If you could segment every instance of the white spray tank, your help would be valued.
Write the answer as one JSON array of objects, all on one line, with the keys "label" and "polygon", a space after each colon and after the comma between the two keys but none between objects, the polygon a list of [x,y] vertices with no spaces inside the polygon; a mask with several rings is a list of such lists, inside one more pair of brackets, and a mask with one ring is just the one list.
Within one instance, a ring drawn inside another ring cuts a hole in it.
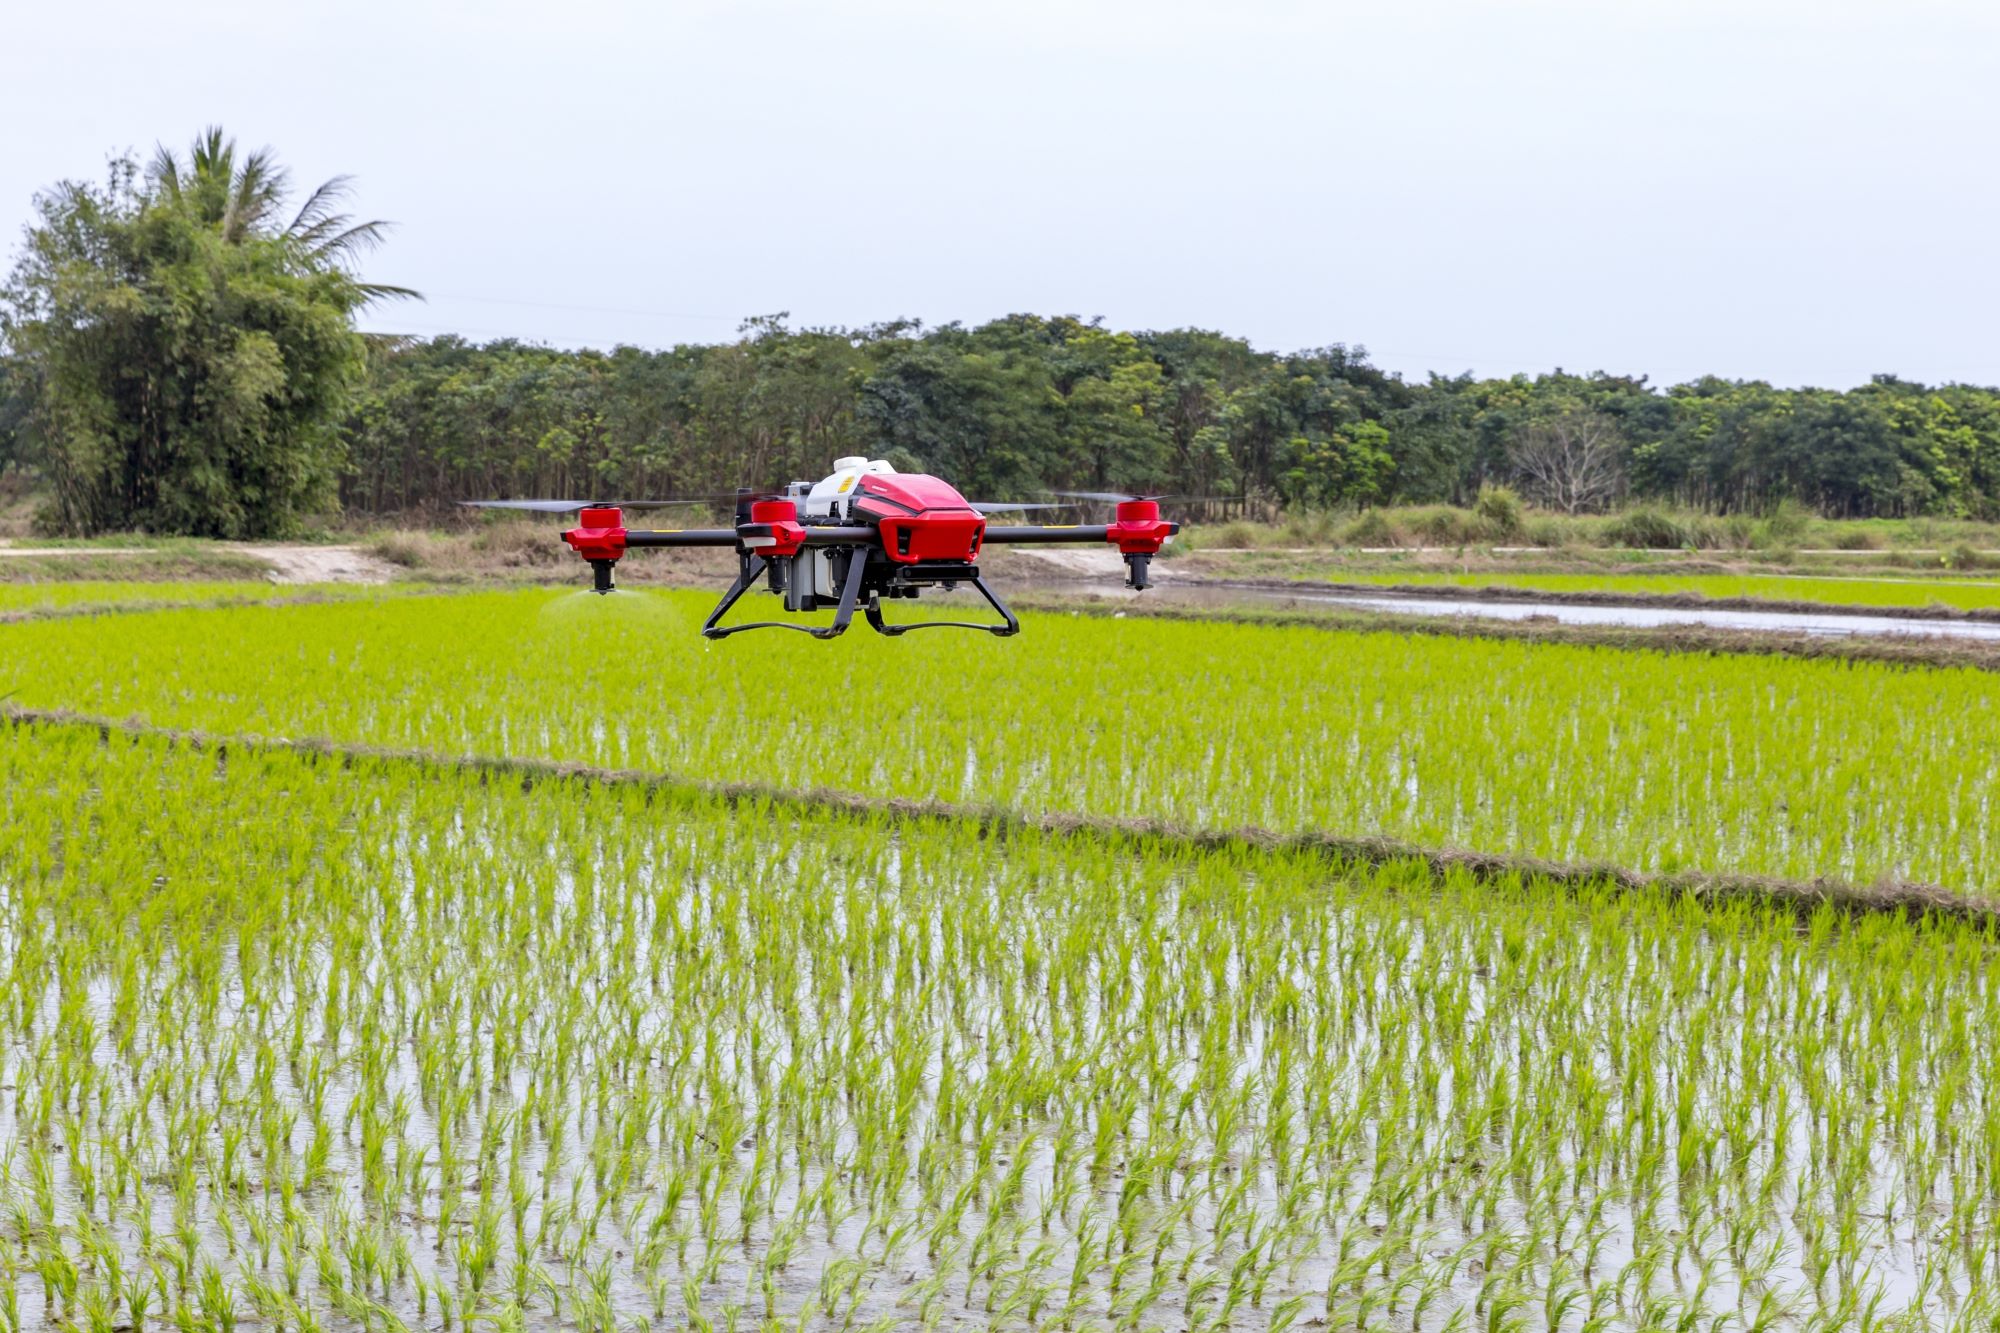
[{"label": "white spray tank", "polygon": [[[861,456],[843,456],[834,460],[832,473],[812,486],[801,505],[801,519],[809,523],[845,523],[848,519],[859,479],[864,475],[893,473],[897,470],[885,460],[871,460]],[[815,597],[838,598],[840,591],[835,585],[831,551],[819,547],[813,553],[811,564],[811,586]]]}]

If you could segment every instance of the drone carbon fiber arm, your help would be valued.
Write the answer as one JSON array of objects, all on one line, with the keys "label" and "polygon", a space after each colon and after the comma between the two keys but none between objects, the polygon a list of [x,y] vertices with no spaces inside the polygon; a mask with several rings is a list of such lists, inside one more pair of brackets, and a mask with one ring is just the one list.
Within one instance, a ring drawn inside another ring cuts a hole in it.
[{"label": "drone carbon fiber arm", "polygon": [[1116,546],[1128,568],[1128,585],[1138,590],[1149,586],[1149,561],[1179,529],[1179,524],[1161,519],[1157,502],[1148,499],[1132,498],[1117,503],[1117,522],[1109,525],[1072,525],[987,526],[984,539],[987,543],[1035,543],[1110,542]]},{"label": "drone carbon fiber arm", "polygon": [[623,544],[627,547],[732,547],[738,544],[738,534],[735,528],[712,529],[650,530],[626,530]]},{"label": "drone carbon fiber arm", "polygon": [[[626,530],[624,540],[626,548],[647,547],[735,547],[741,545],[755,547],[763,525],[747,524],[740,528],[668,530]],[[880,543],[876,528],[864,526],[822,526],[803,526],[800,542],[806,546],[864,545]]]},{"label": "drone carbon fiber arm", "polygon": [[1103,542],[1109,539],[1113,528],[1109,525],[989,525],[985,528],[984,541],[990,543],[1036,544]]}]

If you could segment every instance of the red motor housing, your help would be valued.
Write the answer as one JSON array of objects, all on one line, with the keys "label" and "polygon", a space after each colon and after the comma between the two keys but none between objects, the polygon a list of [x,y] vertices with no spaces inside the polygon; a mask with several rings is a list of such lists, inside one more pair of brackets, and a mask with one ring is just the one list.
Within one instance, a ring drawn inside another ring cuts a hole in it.
[{"label": "red motor housing", "polygon": [[985,532],[986,517],[973,509],[956,489],[936,477],[923,474],[873,473],[862,476],[851,512],[876,523],[886,557],[895,563],[942,562],[972,562],[978,557]]},{"label": "red motor housing", "polygon": [[1116,510],[1117,521],[1109,527],[1105,538],[1116,545],[1123,555],[1151,555],[1157,553],[1167,539],[1178,531],[1178,523],[1160,520],[1158,503],[1151,500],[1130,500],[1118,503]]},{"label": "red motor housing", "polygon": [[615,590],[613,569],[626,550],[628,533],[623,524],[621,509],[614,507],[583,508],[579,516],[579,526],[562,534],[563,540],[591,565],[593,572],[593,590],[601,595]]},{"label": "red motor housing", "polygon": [[584,559],[594,561],[602,560],[615,562],[625,553],[627,534],[620,509],[613,507],[583,509],[579,515],[578,526],[563,533],[561,538]]},{"label": "red motor housing", "polygon": [[739,539],[744,547],[757,550],[765,558],[791,557],[803,549],[806,534],[803,526],[797,522],[796,504],[790,499],[756,500],[750,504],[749,522],[738,528]]}]

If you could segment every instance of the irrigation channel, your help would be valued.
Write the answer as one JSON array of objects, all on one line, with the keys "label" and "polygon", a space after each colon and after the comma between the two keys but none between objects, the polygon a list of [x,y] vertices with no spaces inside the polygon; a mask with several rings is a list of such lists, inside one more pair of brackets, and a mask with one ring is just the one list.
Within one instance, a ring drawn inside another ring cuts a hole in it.
[{"label": "irrigation channel", "polygon": [[[1620,606],[1532,600],[1483,600],[1386,592],[1377,594],[1316,591],[1308,585],[1294,589],[1251,584],[1177,582],[1157,584],[1143,595],[1149,601],[1162,605],[1216,608],[1262,605],[1297,609],[1320,606],[1332,609],[1433,616],[1454,616],[1511,621],[1552,621],[1567,625],[1642,628],[1699,627],[1712,629],[1834,636],[1908,636],[2000,641],[2000,622],[1881,615],[1832,610],[1817,613],[1788,610],[1761,611],[1669,606]],[[1110,591],[1102,581],[1037,581],[1037,589],[1102,594]]]}]

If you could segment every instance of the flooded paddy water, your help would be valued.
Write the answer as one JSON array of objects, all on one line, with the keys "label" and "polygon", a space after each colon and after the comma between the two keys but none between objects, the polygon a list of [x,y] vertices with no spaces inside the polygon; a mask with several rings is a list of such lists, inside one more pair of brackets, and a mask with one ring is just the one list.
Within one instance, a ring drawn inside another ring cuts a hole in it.
[{"label": "flooded paddy water", "polygon": [[1539,621],[1570,625],[1645,628],[1691,627],[1786,634],[1931,637],[2000,642],[2000,623],[1976,620],[1883,615],[1833,609],[1822,612],[1728,609],[1675,606],[1583,604],[1525,598],[1504,600],[1407,594],[1316,591],[1309,585],[1294,588],[1220,582],[1162,582],[1140,594],[1083,579],[1065,582],[1042,580],[1035,584],[1036,589],[1105,598],[1136,596],[1148,604],[1221,609],[1259,606],[1488,619],[1514,622]]},{"label": "flooded paddy water", "polygon": [[[1765,1329],[1988,1327],[2000,1309],[2000,956],[1986,920],[1808,908],[1263,848],[1254,841],[1045,832],[977,817],[978,800],[1059,814],[1116,810],[1226,829],[1316,792],[1285,828],[1439,833],[1426,846],[1622,848],[1627,866],[1701,833],[1683,864],[1888,865],[1941,846],[1954,889],[1976,893],[1988,877],[1984,685],[1733,657],[1689,675],[1690,659],[1364,633],[1332,662],[1299,653],[1300,632],[1031,613],[1021,640],[699,642],[697,596],[529,593],[195,613],[9,626],[0,648],[37,708],[66,701],[222,736],[214,742],[17,716],[0,740],[0,1333],[268,1329],[288,1332],[699,1329]],[[947,793],[972,812],[918,819],[601,774],[569,779],[454,760],[519,753],[707,777],[836,778],[880,797]],[[901,690],[895,746],[833,723],[788,767],[788,711],[879,681],[887,661]],[[1934,782],[1910,784],[1900,750],[1911,730],[1949,724],[1968,744],[1932,747]],[[301,753],[250,735],[344,738],[333,754]],[[1713,726],[1658,703],[1699,692]],[[1138,752],[1127,719],[1141,701],[1153,721]]]},{"label": "flooded paddy water", "polygon": [[100,736],[92,727],[0,732],[11,834],[0,854],[0,1138],[9,1148],[0,1190],[9,1328],[710,1328],[1832,1327],[1899,1311],[1930,1327],[1992,1313],[1995,1115],[1993,944],[1977,927],[1648,898],[1233,848],[1173,852],[1110,840],[791,812],[558,781],[522,787],[398,765]]}]

